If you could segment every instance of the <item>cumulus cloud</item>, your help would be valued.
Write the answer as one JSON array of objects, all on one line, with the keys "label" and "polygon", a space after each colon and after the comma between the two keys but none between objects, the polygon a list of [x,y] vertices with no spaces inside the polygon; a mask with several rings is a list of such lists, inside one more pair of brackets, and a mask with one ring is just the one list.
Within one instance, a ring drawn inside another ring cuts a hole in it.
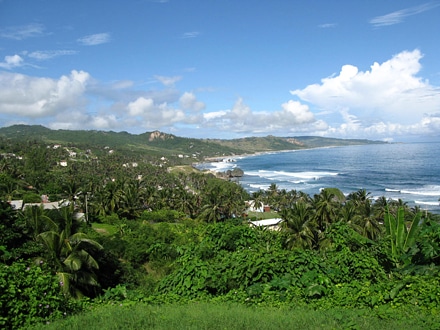
[{"label": "cumulus cloud", "polygon": [[150,98],[147,99],[143,97],[141,97],[130,103],[129,102],[128,107],[129,115],[134,116],[138,116],[150,113],[150,112],[154,111],[154,101]]},{"label": "cumulus cloud", "polygon": [[0,29],[0,38],[3,38],[15,40],[23,40],[28,38],[40,36],[44,34],[45,29],[43,25],[36,23],[31,24],[18,26],[13,26],[2,29]]},{"label": "cumulus cloud", "polygon": [[[239,98],[231,109],[213,112],[204,114],[205,125],[216,127],[220,129],[238,133],[277,133],[282,132],[284,133],[302,131],[306,126],[310,128],[315,125],[316,120],[313,114],[310,110],[308,106],[296,101],[291,100],[281,105],[282,110],[270,111],[254,111]],[[321,121],[317,127],[322,125]]]},{"label": "cumulus cloud", "polygon": [[421,69],[420,61],[423,56],[418,49],[411,51],[404,51],[394,56],[389,60],[381,64],[375,63],[366,71],[361,71],[353,65],[344,65],[339,73],[330,77],[322,79],[320,84],[313,84],[302,89],[291,91],[292,94],[307,102],[325,111],[338,112],[345,108],[352,114],[365,119],[369,118],[378,121],[388,121],[397,120],[403,124],[410,124],[421,119],[424,113],[432,113],[438,111],[440,104],[440,91],[417,75]]},{"label": "cumulus cloud", "polygon": [[397,24],[403,22],[405,18],[411,16],[425,12],[439,6],[439,3],[434,3],[429,3],[421,4],[421,5],[400,10],[384,15],[375,17],[370,20],[370,25],[371,24],[375,27],[379,27],[392,25]]},{"label": "cumulus cloud", "polygon": [[86,72],[73,70],[69,76],[62,76],[58,80],[47,78],[32,77],[21,74],[4,72],[0,74],[0,113],[5,114],[12,114],[23,117],[30,117],[34,118],[43,117],[55,114],[62,109],[73,109],[77,107],[82,106],[85,101],[83,95],[90,75]]},{"label": "cumulus cloud", "polygon": [[[78,129],[129,130],[139,129],[172,131],[183,136],[190,134],[179,130],[183,128],[199,129],[195,134],[209,136],[215,135],[225,137],[264,134],[285,135],[302,134],[328,136],[390,139],[397,135],[440,134],[440,88],[419,77],[423,55],[418,49],[399,53],[383,63],[373,63],[366,71],[350,64],[343,65],[339,72],[323,79],[319,82],[290,92],[295,97],[271,109],[259,110],[252,109],[241,97],[229,108],[207,110],[205,103],[198,100],[196,93],[206,93],[207,90],[198,89],[194,92],[181,92],[173,85],[183,77],[154,76],[164,86],[160,90],[144,90],[129,80],[104,83],[94,80],[87,72],[75,70],[56,79],[30,76],[4,71],[0,73],[0,121],[11,123],[11,118],[15,118],[15,122],[42,122],[50,128]],[[2,68],[22,65],[24,60],[18,55],[4,60]],[[40,54],[42,60],[46,57]]]},{"label": "cumulus cloud", "polygon": [[134,101],[129,103],[127,107],[128,113],[130,116],[134,116],[139,119],[138,123],[140,123],[143,127],[148,128],[156,129],[160,127],[169,126],[175,123],[185,121],[185,114],[182,110],[173,108],[166,103],[156,104],[153,100],[148,98],[140,97]]},{"label": "cumulus cloud", "polygon": [[102,44],[110,42],[111,38],[109,33],[97,33],[99,34],[94,34],[85,36],[78,39],[77,40],[81,45],[88,46],[93,46]]},{"label": "cumulus cloud", "polygon": [[196,96],[192,93],[186,92],[179,98],[180,106],[185,110],[190,110],[195,111],[197,112],[202,110],[205,108],[205,104],[203,102],[197,101],[197,100]]},{"label": "cumulus cloud", "polygon": [[17,55],[9,56],[5,56],[4,61],[2,62],[0,62],[0,68],[7,69],[9,70],[13,68],[21,66],[23,63],[23,58],[20,56],[16,54]]},{"label": "cumulus cloud", "polygon": [[62,112],[56,115],[55,119],[50,123],[46,126],[52,129],[84,130],[85,129],[108,130],[117,129],[121,125],[119,118],[114,114],[108,114],[104,113],[96,114],[91,115],[80,111],[71,111],[67,116],[65,112]]}]

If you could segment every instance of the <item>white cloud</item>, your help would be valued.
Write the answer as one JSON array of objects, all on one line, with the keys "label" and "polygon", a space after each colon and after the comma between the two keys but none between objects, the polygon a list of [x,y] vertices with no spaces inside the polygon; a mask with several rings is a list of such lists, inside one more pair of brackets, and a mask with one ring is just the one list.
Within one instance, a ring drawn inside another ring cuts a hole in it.
[{"label": "white cloud", "polygon": [[319,28],[333,28],[337,26],[337,24],[335,23],[326,23],[318,25]]},{"label": "white cloud", "polygon": [[205,113],[204,112],[203,117],[206,121],[215,120],[215,119],[225,117],[228,112],[229,111],[221,110],[223,111],[218,111]]},{"label": "white cloud", "polygon": [[186,39],[189,38],[194,38],[199,36],[200,34],[201,33],[196,31],[192,31],[190,32],[185,32],[182,36],[182,38]]},{"label": "white cloud", "polygon": [[90,77],[86,72],[73,70],[69,76],[62,76],[57,80],[46,78],[32,77],[20,74],[12,73],[0,73],[0,114],[11,114],[22,117],[30,117],[35,118],[49,116],[61,111],[72,109],[83,106],[85,101],[83,95],[88,81]]},{"label": "white cloud", "polygon": [[169,77],[165,76],[155,75],[154,78],[162,83],[163,85],[168,86],[173,86],[174,84],[182,79],[182,76],[175,76]]},{"label": "white cloud", "polygon": [[405,18],[414,15],[419,14],[432,9],[440,5],[437,3],[426,3],[418,6],[413,7],[400,10],[381,16],[378,16],[370,20],[370,24],[371,24],[375,27],[379,27],[392,25],[397,24],[403,22]]},{"label": "white cloud", "polygon": [[133,116],[137,116],[147,114],[152,111],[154,110],[154,101],[150,98],[147,99],[143,97],[141,97],[134,101],[135,102],[130,102],[128,105],[129,115]]},{"label": "white cloud", "polygon": [[46,126],[52,129],[58,129],[81,130],[88,129],[107,130],[118,129],[119,125],[121,124],[120,121],[115,114],[106,114],[104,113],[92,115],[79,111],[73,111],[68,113],[68,115],[64,112],[57,114],[54,121]]},{"label": "white cloud", "polygon": [[203,102],[197,101],[196,96],[192,93],[186,92],[179,98],[180,106],[185,110],[192,110],[197,112],[202,110],[205,108],[205,104]]},{"label": "white cloud", "polygon": [[350,65],[344,65],[339,74],[321,80],[320,84],[310,85],[303,89],[291,91],[292,94],[297,96],[302,100],[310,103],[322,110],[336,112],[347,108],[350,114],[355,115],[361,120],[387,121],[398,121],[403,124],[409,124],[419,121],[425,113],[429,114],[438,111],[440,104],[440,90],[417,76],[421,68],[420,62],[422,55],[418,49],[411,52],[407,51],[401,52],[382,64],[374,63],[368,71],[361,72],[357,67]]},{"label": "white cloud", "polygon": [[109,33],[97,33],[99,34],[94,34],[85,36],[78,39],[77,40],[79,43],[85,46],[93,46],[102,44],[110,42],[111,37]]},{"label": "white cloud", "polygon": [[[154,129],[158,129],[162,127],[169,126],[179,122],[185,122],[186,119],[185,114],[182,110],[173,108],[166,103],[156,104],[152,99],[141,97],[127,105],[128,114],[139,119],[137,122],[144,128]],[[130,118],[126,119],[130,121]]]},{"label": "white cloud", "polygon": [[322,127],[322,122],[319,122],[319,125],[315,127],[317,123],[314,116],[310,111],[308,106],[296,101],[291,100],[281,105],[282,110],[274,111],[252,111],[250,107],[245,104],[240,97],[230,110],[218,111],[204,114],[203,117],[205,121],[204,125],[206,125],[230,132],[241,133],[265,133],[269,134],[274,133],[286,133],[298,131],[303,131],[306,127],[313,128]]},{"label": "white cloud", "polygon": [[77,51],[69,50],[48,50],[44,51],[35,51],[27,54],[28,57],[39,60],[48,60],[56,57],[70,55],[74,55],[78,53]]},{"label": "white cloud", "polygon": [[[181,92],[173,85],[183,77],[155,76],[166,87],[156,90],[141,90],[140,86],[128,80],[100,83],[83,71],[74,71],[57,79],[30,76],[8,72],[0,72],[0,121],[7,123],[40,122],[52,128],[76,129],[129,130],[165,130],[186,136],[191,135],[220,136],[224,137],[271,134],[284,136],[300,134],[355,138],[390,139],[398,135],[440,134],[440,88],[419,77],[422,55],[419,50],[401,52],[383,63],[373,63],[368,70],[362,70],[353,65],[344,65],[339,72],[316,83],[290,92],[296,99],[288,100],[274,109],[254,110],[240,98],[229,108],[205,112],[205,103],[198,100],[194,92]],[[10,57],[2,63],[9,66],[22,65],[22,58]],[[198,129],[192,133],[184,132],[183,128]]]},{"label": "white cloud", "polygon": [[31,37],[35,37],[43,35],[45,29],[42,24],[35,23],[31,24],[19,26],[13,26],[2,29],[0,29],[0,38],[3,38],[17,40],[23,40]]},{"label": "white cloud", "polygon": [[0,62],[0,68],[8,69],[9,70],[13,68],[21,66],[23,63],[23,58],[20,56],[16,54],[17,55],[9,56],[5,56],[4,61],[5,62]]}]

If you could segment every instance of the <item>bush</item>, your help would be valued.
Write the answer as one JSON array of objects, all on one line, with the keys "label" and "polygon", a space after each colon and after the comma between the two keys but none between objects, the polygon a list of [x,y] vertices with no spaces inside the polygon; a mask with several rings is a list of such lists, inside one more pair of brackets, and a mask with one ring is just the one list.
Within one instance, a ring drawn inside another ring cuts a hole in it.
[{"label": "bush", "polygon": [[45,267],[40,265],[28,266],[22,261],[13,263],[9,266],[2,264],[0,266],[0,327],[7,329],[14,329],[30,325],[36,323],[46,322],[47,323],[57,318],[70,314],[77,309],[77,304],[66,297],[61,293],[59,280],[48,271],[42,269]]}]

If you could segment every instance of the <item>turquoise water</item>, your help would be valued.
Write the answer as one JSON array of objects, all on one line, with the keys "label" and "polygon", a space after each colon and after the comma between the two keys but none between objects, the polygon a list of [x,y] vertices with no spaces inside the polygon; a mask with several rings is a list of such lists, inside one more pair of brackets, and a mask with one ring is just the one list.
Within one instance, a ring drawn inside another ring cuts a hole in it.
[{"label": "turquoise water", "polygon": [[362,189],[368,190],[373,198],[383,196],[393,199],[401,199],[411,206],[416,205],[435,213],[440,213],[440,143],[406,143],[404,144],[385,144],[324,148],[265,154],[235,158],[220,162],[200,164],[199,167],[223,171],[237,167],[243,170],[245,174],[240,180],[240,184],[247,190],[251,192],[260,189],[267,189],[273,182],[281,189],[302,191],[311,195],[319,193],[320,189],[327,187],[336,187],[340,189],[346,194]]}]

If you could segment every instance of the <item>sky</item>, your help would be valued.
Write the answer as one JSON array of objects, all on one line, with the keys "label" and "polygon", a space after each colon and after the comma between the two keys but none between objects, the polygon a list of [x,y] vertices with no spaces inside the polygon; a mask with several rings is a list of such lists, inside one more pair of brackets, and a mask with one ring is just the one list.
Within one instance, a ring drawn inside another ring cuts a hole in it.
[{"label": "sky", "polygon": [[232,139],[241,137],[270,135],[286,137],[312,135],[341,138],[361,138],[389,141],[440,141],[440,1],[394,0],[159,0],[63,0],[0,0],[0,127],[18,124],[41,125],[54,129],[124,131],[135,134],[157,130],[183,137]]}]

